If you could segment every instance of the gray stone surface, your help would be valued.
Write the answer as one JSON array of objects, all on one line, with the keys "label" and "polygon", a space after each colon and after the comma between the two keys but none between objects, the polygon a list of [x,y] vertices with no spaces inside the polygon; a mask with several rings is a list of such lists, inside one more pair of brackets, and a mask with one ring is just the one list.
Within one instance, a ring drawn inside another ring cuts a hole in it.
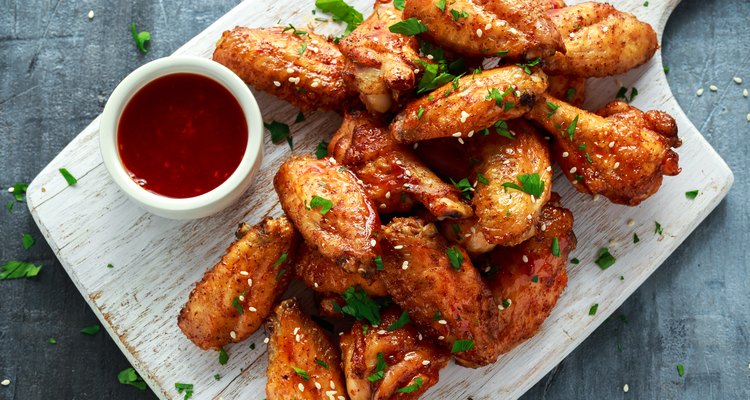
[{"label": "gray stone surface", "polygon": [[[671,68],[668,79],[684,111],[735,171],[736,182],[728,197],[616,314],[525,396],[530,399],[632,398],[667,399],[750,398],[749,340],[750,286],[748,255],[750,208],[745,197],[750,193],[747,176],[750,126],[745,117],[750,111],[750,100],[741,96],[742,89],[750,86],[750,3],[746,0],[684,0],[670,20],[663,42],[664,62]],[[108,95],[128,72],[150,60],[167,55],[237,4],[232,0],[166,2],[149,0],[121,1],[1,0],[0,5],[0,187],[30,179],[101,111]],[[38,279],[0,282],[0,380],[10,378],[10,386],[0,388],[0,399],[152,399],[154,394],[117,383],[116,374],[129,364],[106,334],[87,336],[78,332],[81,328],[98,322],[55,258],[23,205],[17,205],[13,212],[0,211],[0,261],[24,259],[45,265]],[[131,20],[154,35],[149,54],[143,57],[134,49],[129,30]],[[21,248],[21,234],[30,232],[39,242],[27,252]],[[696,89],[716,84],[720,91],[695,97]],[[685,377],[678,377],[676,364],[685,364]],[[735,74],[747,80],[741,86],[732,82]],[[0,204],[4,205],[11,197],[3,191]],[[92,21],[85,16],[91,8],[96,14]],[[623,394],[622,385],[629,384],[630,392]],[[47,343],[52,336],[58,344]]]}]

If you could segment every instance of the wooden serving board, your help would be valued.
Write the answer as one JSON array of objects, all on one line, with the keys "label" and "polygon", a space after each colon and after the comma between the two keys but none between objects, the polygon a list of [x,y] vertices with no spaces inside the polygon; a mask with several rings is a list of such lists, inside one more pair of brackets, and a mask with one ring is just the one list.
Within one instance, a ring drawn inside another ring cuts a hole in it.
[{"label": "wooden serving board", "polygon": [[[270,179],[291,151],[286,144],[274,145],[265,137],[265,159],[255,184],[236,205],[212,217],[186,223],[154,217],[127,200],[108,176],[98,151],[98,117],[84,130],[33,180],[26,193],[30,211],[69,275],[126,356],[161,399],[179,399],[174,382],[194,383],[194,399],[264,399],[266,350],[263,329],[243,343],[226,346],[231,358],[226,366],[219,365],[217,352],[199,350],[182,335],[176,324],[179,311],[195,282],[216,262],[233,239],[234,226],[242,220],[254,224],[264,216],[281,214]],[[521,396],[590,334],[638,288],[724,197],[734,181],[731,171],[682,112],[668,88],[661,61],[660,52],[646,65],[623,76],[589,82],[588,108],[598,107],[613,99],[620,86],[636,86],[640,93],[634,103],[638,108],[666,110],[677,119],[684,145],[678,151],[683,171],[678,177],[667,177],[660,192],[636,208],[620,206],[576,192],[557,171],[553,189],[562,195],[564,205],[574,211],[579,247],[571,256],[581,259],[580,265],[569,265],[569,285],[539,333],[494,364],[476,371],[452,365],[441,372],[440,382],[422,397],[426,399],[507,399]],[[312,24],[318,32],[333,32],[341,27],[313,21],[314,0],[251,0],[243,2],[175,53],[209,57],[221,32],[236,25],[267,26],[292,23],[299,27]],[[312,152],[319,141],[332,135],[341,119],[332,113],[312,113],[301,123],[292,126],[296,154]],[[645,8],[642,0],[610,0],[616,7],[652,24],[661,36],[668,16],[679,0],[653,1]],[[265,94],[255,92],[266,121],[274,119],[291,124],[297,110]],[[599,247],[608,247],[618,261],[604,272],[593,263]],[[57,170],[65,166],[78,178],[78,184],[70,188]],[[372,0],[351,1],[366,17],[372,8]],[[694,201],[686,198],[684,192],[699,188],[700,194]],[[663,235],[655,235],[655,220],[665,229]],[[589,307],[598,302],[597,315],[589,316]],[[640,235],[640,243],[632,244],[633,233]]]}]

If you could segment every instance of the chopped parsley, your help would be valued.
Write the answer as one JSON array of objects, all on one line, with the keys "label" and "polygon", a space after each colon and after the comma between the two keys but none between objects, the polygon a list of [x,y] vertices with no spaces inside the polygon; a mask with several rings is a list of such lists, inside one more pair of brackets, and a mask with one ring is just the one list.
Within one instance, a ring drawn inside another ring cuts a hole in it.
[{"label": "chopped parsley", "polygon": [[580,262],[581,261],[577,258],[574,258],[569,261],[573,264],[579,264]]},{"label": "chopped parsley", "polygon": [[37,276],[42,267],[41,265],[38,266],[32,263],[15,260],[11,260],[0,266],[0,280],[4,280],[26,278],[31,278]]},{"label": "chopped parsley", "polygon": [[315,359],[314,362],[319,365],[325,368],[326,369],[330,369],[330,366],[324,361],[319,359]]},{"label": "chopped parsley", "polygon": [[244,310],[241,303],[240,298],[245,296],[245,292],[241,292],[243,293],[239,296],[235,296],[233,299],[231,304],[236,310],[240,315],[244,314]]},{"label": "chopped parsley", "polygon": [[100,325],[96,324],[98,325],[94,325],[82,328],[79,332],[92,336],[96,335],[101,329]]},{"label": "chopped parsley", "polygon": [[503,187],[515,189],[526,193],[536,197],[536,198],[540,198],[544,191],[544,181],[541,180],[539,174],[536,173],[532,174],[527,174],[519,175],[518,179],[521,184],[520,186],[515,183],[510,182],[506,182],[502,184]]},{"label": "chopped parsley", "polygon": [[328,154],[328,148],[329,142],[322,140],[317,146],[316,148],[315,155],[317,159],[321,159],[327,156]]},{"label": "chopped parsley", "polygon": [[579,117],[577,114],[571,123],[567,128],[567,133],[570,141],[573,141],[574,136]]},{"label": "chopped parsley", "polygon": [[35,243],[35,239],[29,234],[25,233],[22,237],[22,245],[25,250],[27,250],[31,248]]},{"label": "chopped parsley", "polygon": [[57,342],[55,338],[53,337],[51,338],[50,338],[48,342],[49,342],[49,344],[53,345],[57,344]]},{"label": "chopped parsley", "polygon": [[228,354],[223,347],[220,348],[219,357],[219,361],[220,365],[226,365],[229,359],[229,355]]},{"label": "chopped parsley", "polygon": [[117,376],[118,380],[121,384],[134,386],[140,390],[146,390],[147,386],[143,380],[133,368],[129,367],[119,372]]},{"label": "chopped parsley", "polygon": [[489,185],[489,180],[483,175],[481,173],[477,173],[477,181],[482,184],[485,185]]},{"label": "chopped parsley", "polygon": [[131,32],[135,43],[138,49],[142,54],[145,54],[149,51],[145,47],[146,42],[150,41],[151,37],[150,32],[142,31],[144,32],[137,32],[136,25],[133,21],[131,24]]},{"label": "chopped parsley", "polygon": [[596,313],[598,309],[598,303],[595,303],[590,307],[588,315],[589,314],[590,316],[594,316]]},{"label": "chopped parsley", "polygon": [[420,106],[419,110],[418,108],[417,116],[418,120],[422,120],[421,119],[425,110],[424,108]]},{"label": "chopped parsley", "polygon": [[446,4],[446,0],[438,0],[436,4],[435,4],[438,9],[442,12],[446,11],[445,10]]},{"label": "chopped parsley", "polygon": [[385,374],[385,369],[388,367],[384,359],[382,352],[378,352],[377,355],[376,372],[367,377],[368,382],[376,382],[384,378]]},{"label": "chopped parsley", "polygon": [[699,190],[694,190],[686,192],[685,193],[686,198],[691,199],[691,200],[694,199],[698,196],[699,192]]},{"label": "chopped parsley", "polygon": [[415,60],[421,65],[424,70],[424,72],[417,86],[417,94],[424,93],[438,88],[452,81],[456,76],[444,70],[446,67],[444,63],[436,64],[430,64],[420,60]]},{"label": "chopped parsley", "polygon": [[465,11],[460,11],[460,12],[454,9],[451,9],[450,12],[453,18],[454,22],[458,22],[461,18],[466,18],[470,15]]},{"label": "chopped parsley", "polygon": [[609,251],[607,247],[600,249],[597,254],[597,259],[596,257],[595,263],[603,270],[605,270],[611,266],[615,263],[616,259]]},{"label": "chopped parsley", "polygon": [[625,102],[630,103],[633,101],[638,94],[638,92],[637,88],[633,87],[631,88],[629,97],[627,94],[627,90],[628,91],[626,87],[620,87],[620,88],[615,98],[618,99],[623,99]]},{"label": "chopped parsley", "polygon": [[552,115],[554,115],[557,110],[559,107],[560,106],[550,102],[547,102],[546,104],[550,111],[547,115],[547,119],[550,119]]},{"label": "chopped parsley", "polygon": [[639,242],[640,240],[637,234],[637,233],[634,232],[633,235],[633,242],[634,244]]},{"label": "chopped parsley", "polygon": [[304,31],[305,30],[300,30],[296,28],[290,23],[289,25],[284,28],[282,32],[292,31],[293,34],[301,36],[309,36],[308,32]]},{"label": "chopped parsley", "polygon": [[559,241],[558,237],[553,237],[551,245],[551,249],[552,255],[556,257],[560,257],[560,248]]},{"label": "chopped parsley", "polygon": [[314,195],[310,201],[309,206],[306,208],[311,211],[313,208],[320,207],[320,215],[324,215],[332,209],[333,205],[332,201],[322,197]]},{"label": "chopped parsley", "polygon": [[305,117],[302,111],[298,111],[294,121],[295,125],[297,123],[303,122],[305,119]]},{"label": "chopped parsley", "polygon": [[376,256],[373,261],[375,265],[377,270],[380,271],[384,270],[384,264],[381,256]]},{"label": "chopped parsley", "polygon": [[446,253],[450,261],[452,267],[457,270],[460,270],[464,259],[462,254],[460,250],[455,247],[450,247],[446,249]]},{"label": "chopped parsley", "polygon": [[589,164],[593,164],[593,162],[587,150],[586,151],[586,147],[585,142],[578,147],[579,150],[583,151],[587,160]]},{"label": "chopped parsley", "polygon": [[105,267],[112,269],[110,268],[114,268],[114,265],[110,263]]},{"label": "chopped parsley", "polygon": [[664,73],[667,74],[669,73],[670,69],[670,67],[666,66],[664,66],[663,69]]},{"label": "chopped parsley", "polygon": [[308,373],[304,370],[294,366],[292,366],[292,369],[300,376],[306,381],[310,379],[310,377]]},{"label": "chopped parsley", "polygon": [[684,375],[684,366],[681,364],[677,364],[676,369],[677,367],[678,375],[681,377],[685,376]]},{"label": "chopped parsley", "polygon": [[249,347],[251,350],[255,350],[256,346],[255,343],[251,343],[249,346]]},{"label": "chopped parsley", "polygon": [[280,269],[278,273],[276,274],[275,278],[277,281],[281,279],[284,275],[286,273],[286,269]]},{"label": "chopped parsley", "polygon": [[456,353],[470,350],[474,348],[474,341],[472,340],[456,340],[453,344],[451,351],[451,353]]},{"label": "chopped parsley", "polygon": [[362,14],[343,0],[315,0],[315,6],[322,11],[333,15],[335,21],[341,21],[347,24],[347,26],[344,35],[348,35],[350,33],[358,26],[362,23],[364,19]]},{"label": "chopped parsley", "polygon": [[500,121],[495,122],[494,126],[497,134],[504,137],[514,140],[516,139],[513,135],[509,129],[507,122],[502,120],[498,120]]},{"label": "chopped parsley", "polygon": [[537,58],[525,64],[515,64],[518,66],[522,68],[526,74],[531,74],[532,72],[531,67],[537,66],[541,62],[541,58]]},{"label": "chopped parsley", "polygon": [[501,93],[497,88],[492,88],[488,90],[488,94],[485,98],[485,100],[494,100],[498,107],[504,107],[506,111],[508,110],[507,105],[504,106],[503,103],[504,99],[513,91],[513,88],[509,86],[505,91]]},{"label": "chopped parsley", "polygon": [[64,178],[70,187],[77,183],[77,179],[65,168],[60,168],[59,171]]},{"label": "chopped parsley", "polygon": [[416,391],[420,389],[423,383],[423,379],[420,377],[415,377],[414,380],[415,383],[409,385],[402,388],[397,389],[396,392],[401,393],[411,393]]},{"label": "chopped parsley", "polygon": [[387,327],[386,331],[391,332],[404,326],[411,322],[410,318],[407,312],[403,311],[400,317],[394,323]]},{"label": "chopped parsley", "polygon": [[437,321],[443,319],[443,316],[439,309],[437,310],[433,316],[433,321]]},{"label": "chopped parsley", "polygon": [[460,191],[466,199],[471,199],[473,196],[473,188],[471,184],[467,178],[462,178],[459,182],[455,182],[452,178],[449,178],[454,187]]},{"label": "chopped parsley", "polygon": [[453,223],[450,225],[453,232],[456,236],[459,236],[461,232],[461,229],[459,224]]},{"label": "chopped parsley", "polygon": [[221,376],[220,374],[217,374],[213,375],[213,377],[216,381],[220,381],[221,380]]},{"label": "chopped parsley", "polygon": [[655,234],[663,235],[663,229],[661,225],[658,221],[655,221]]},{"label": "chopped parsley", "polygon": [[533,277],[532,275],[531,282],[536,283],[537,283],[539,278],[538,279],[538,275],[534,275]]},{"label": "chopped parsley", "polygon": [[[303,55],[306,50],[308,46],[307,42],[303,42],[298,49],[298,53],[301,57]],[[297,122],[296,120],[295,123]],[[298,115],[300,115],[299,113]]]},{"label": "chopped parsley", "polygon": [[[286,252],[282,252],[278,259],[272,264],[272,267],[277,267],[286,261],[288,257],[288,255]],[[244,296],[245,293],[243,291],[242,295]]]},{"label": "chopped parsley", "polygon": [[405,6],[405,0],[394,0],[393,3],[394,7],[399,10],[403,11]]},{"label": "chopped parsley", "polygon": [[192,384],[179,383],[175,383],[175,388],[177,389],[178,393],[182,394],[184,391],[184,398],[182,399],[186,400],[192,397],[194,385]]},{"label": "chopped parsley", "polygon": [[290,130],[288,125],[274,120],[269,123],[264,123],[265,128],[268,129],[271,134],[271,139],[273,144],[278,144],[286,140],[289,145],[290,149],[293,149],[293,143],[292,138],[290,135]]},{"label": "chopped parsley", "polygon": [[570,101],[575,97],[576,93],[576,89],[571,87],[572,88],[568,88],[565,95],[565,99],[568,101]]},{"label": "chopped parsley", "polygon": [[28,188],[28,184],[19,182],[17,182],[11,187],[12,191],[12,193],[17,203],[18,202],[23,202],[25,201],[25,197],[24,197]]},{"label": "chopped parsley", "polygon": [[408,36],[413,36],[418,34],[423,33],[428,31],[427,27],[422,24],[417,18],[410,18],[398,22],[388,27],[390,32],[395,33],[402,34]]},{"label": "chopped parsley", "polygon": [[[381,323],[380,310],[380,306],[367,295],[361,287],[358,286],[354,287],[354,286],[347,289],[342,295],[342,297],[347,304],[340,308],[340,310],[343,314],[349,315],[359,320],[366,320],[373,325],[378,325]],[[339,308],[337,304],[333,308]]]}]

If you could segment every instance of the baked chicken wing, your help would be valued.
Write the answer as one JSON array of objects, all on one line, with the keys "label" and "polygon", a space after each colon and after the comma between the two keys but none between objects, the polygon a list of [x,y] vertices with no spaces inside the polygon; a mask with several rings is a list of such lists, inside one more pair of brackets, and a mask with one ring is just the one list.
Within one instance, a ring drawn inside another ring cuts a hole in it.
[{"label": "baked chicken wing", "polygon": [[296,276],[316,292],[328,294],[343,294],[348,288],[359,285],[369,296],[376,297],[382,297],[387,295],[385,288],[382,282],[374,277],[370,278],[366,278],[358,273],[351,273],[347,272],[340,267],[332,260],[323,256],[308,244],[299,246],[297,261],[295,265]]},{"label": "baked chicken wing", "polygon": [[419,55],[419,43],[415,37],[390,32],[389,27],[402,20],[402,12],[395,8],[391,0],[377,0],[374,6],[374,12],[350,34],[341,40],[339,44],[341,51],[352,63],[353,70],[346,75],[351,87],[356,88],[360,98],[370,112],[384,113],[392,108],[393,104],[401,98],[403,92],[413,89],[416,85],[418,72],[422,65],[416,61],[430,62]]},{"label": "baked chicken wing", "polygon": [[349,398],[353,400],[412,400],[418,398],[439,380],[439,370],[445,367],[450,358],[448,351],[434,343],[431,339],[421,336],[411,322],[394,330],[390,328],[396,323],[403,312],[396,307],[391,307],[381,312],[382,323],[376,327],[363,326],[361,322],[356,322],[350,331],[341,336],[341,344],[343,364]]},{"label": "baked chicken wing", "polygon": [[413,204],[412,198],[420,201],[437,219],[452,218],[464,218],[474,215],[471,206],[463,201],[457,189],[451,185],[445,183],[422,163],[407,146],[397,143],[389,134],[386,127],[379,118],[365,112],[354,111],[346,113],[342,124],[329,145],[329,152],[339,162],[351,169],[363,182],[369,198],[378,206],[378,210],[384,213],[408,211]]},{"label": "baked chicken wing", "polygon": [[186,304],[180,312],[178,325],[187,338],[202,349],[216,349],[230,342],[238,342],[248,337],[257,330],[271,311],[273,305],[288,286],[292,274],[290,269],[294,258],[299,237],[294,228],[287,218],[281,217],[276,219],[267,218],[251,228],[242,224],[237,232],[238,240],[230,246],[220,262],[208,271],[192,291]]},{"label": "baked chicken wing", "polygon": [[444,3],[442,8],[437,6],[435,0],[407,0],[404,11],[404,18],[416,18],[422,22],[429,31],[423,34],[439,45],[463,55],[484,57],[499,54],[506,55],[514,59],[533,58],[552,55],[556,51],[565,51],[560,35],[540,5],[534,0],[452,0]]},{"label": "baked chicken wing", "polygon": [[520,117],[530,110],[536,100],[547,89],[547,76],[537,69],[528,75],[520,66],[506,66],[463,77],[455,83],[449,83],[437,89],[432,94],[410,102],[395,118],[389,127],[391,134],[396,140],[407,143],[443,137],[469,137],[500,120],[507,120]]},{"label": "baked chicken wing", "polygon": [[538,223],[537,235],[517,246],[511,247],[499,247],[489,255],[489,265],[497,268],[497,272],[491,273],[487,281],[497,303],[503,307],[500,316],[502,329],[498,342],[502,353],[508,352],[525,340],[533,336],[549,315],[567,284],[566,266],[569,253],[576,248],[576,239],[573,233],[573,217],[570,211],[560,207],[558,194],[553,194],[553,198],[544,207]]},{"label": "baked chicken wing", "polygon": [[350,272],[357,272],[368,266],[378,251],[378,242],[375,236],[380,227],[379,217],[365,191],[362,184],[352,172],[338,164],[333,158],[315,159],[311,154],[301,157],[293,156],[281,166],[274,178],[274,186],[284,211],[307,242],[315,248],[324,256],[335,260],[337,264]]},{"label": "baked chicken wing", "polygon": [[586,78],[564,75],[549,75],[547,93],[551,96],[565,101],[568,103],[577,107],[582,107],[585,101],[586,85]]},{"label": "baked chicken wing", "polygon": [[499,354],[497,345],[499,329],[498,310],[491,293],[484,283],[463,249],[455,246],[449,247],[445,239],[440,236],[435,225],[416,218],[395,218],[383,229],[385,239],[383,257],[384,269],[378,272],[394,302],[407,311],[422,332],[436,338],[443,344],[454,351],[454,355],[460,364],[469,367],[478,367],[494,362]]},{"label": "baked chicken wing", "polygon": [[357,95],[347,88],[344,79],[346,60],[337,47],[324,38],[312,33],[287,27],[256,28],[236,27],[231,30],[225,31],[217,43],[213,56],[213,60],[225,65],[246,82],[258,89],[274,95],[304,110],[341,110]]},{"label": "baked chicken wing", "polygon": [[650,59],[658,48],[657,35],[650,25],[640,21],[634,15],[619,11],[609,4],[588,2],[576,5],[547,11],[562,36],[566,50],[566,54],[558,53],[544,61],[544,71],[553,74],[563,74],[581,77],[600,77],[620,74],[643,64]]},{"label": "baked chicken wing", "polygon": [[267,373],[266,397],[270,400],[315,400],[332,399],[341,400],[346,398],[346,387],[338,351],[320,327],[301,311],[295,299],[288,299],[278,305],[266,325],[270,337],[268,348],[269,359]]},{"label": "baked chicken wing", "polygon": [[678,165],[679,157],[672,149],[680,146],[681,142],[677,135],[677,125],[673,118],[664,112],[656,111],[643,112],[620,101],[615,101],[593,114],[546,95],[534,108],[529,116],[544,127],[554,138],[553,151],[556,161],[579,191],[592,194],[601,194],[615,203],[635,206],[656,192],[660,186],[664,175],[673,176],[681,172]]}]

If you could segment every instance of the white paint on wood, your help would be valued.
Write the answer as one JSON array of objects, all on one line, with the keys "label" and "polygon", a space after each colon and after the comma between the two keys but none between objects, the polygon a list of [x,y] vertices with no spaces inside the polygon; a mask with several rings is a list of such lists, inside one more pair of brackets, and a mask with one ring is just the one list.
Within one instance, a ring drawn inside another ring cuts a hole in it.
[{"label": "white paint on wood", "polygon": [[[270,179],[290,151],[286,144],[276,146],[265,140],[266,157],[257,181],[238,204],[212,217],[190,222],[166,220],[146,213],[127,200],[106,174],[98,150],[98,122],[97,118],[34,179],[27,193],[28,205],[37,223],[69,275],[127,357],[161,399],[181,399],[174,387],[175,382],[195,384],[194,398],[257,399],[265,397],[266,348],[263,329],[244,342],[226,347],[231,356],[228,365],[219,365],[217,352],[199,350],[182,335],[176,324],[177,315],[195,282],[216,262],[233,239],[233,228],[240,220],[255,224],[263,215],[281,213]],[[637,86],[640,93],[633,104],[641,108],[666,110],[676,118],[684,144],[679,150],[683,171],[678,177],[667,177],[659,193],[636,208],[620,206],[575,192],[558,171],[553,188],[562,194],[563,204],[574,212],[579,246],[572,256],[581,259],[581,265],[569,265],[569,286],[539,333],[493,365],[475,371],[452,365],[442,371],[440,382],[423,397],[427,399],[493,399],[518,398],[578,345],[634,292],[724,197],[733,182],[731,171],[685,116],[670,93],[658,53],[648,64],[623,76],[590,82],[588,107],[599,106],[612,99],[620,86]],[[209,57],[221,32],[236,25],[263,26],[292,23],[299,27],[313,22],[313,0],[303,2],[260,0],[243,2],[175,53]],[[330,113],[311,113],[303,123],[292,125],[296,153],[312,152],[319,141],[330,136],[340,124],[340,117]],[[651,23],[661,36],[667,17],[679,0],[653,1],[645,8],[641,0],[612,0],[613,5]],[[265,119],[292,123],[296,109],[263,93],[255,92]],[[593,263],[598,248],[608,246],[618,261],[604,272]],[[69,188],[57,170],[66,166],[79,180],[78,185]],[[372,4],[367,0],[352,1],[366,16]],[[694,200],[685,199],[685,191],[700,189],[700,195]],[[598,314],[590,317],[587,312],[593,303],[599,303]],[[654,234],[655,220],[664,227],[664,236]],[[642,238],[639,244],[631,243],[634,231]],[[335,26],[320,26],[317,31],[331,31]]]}]

